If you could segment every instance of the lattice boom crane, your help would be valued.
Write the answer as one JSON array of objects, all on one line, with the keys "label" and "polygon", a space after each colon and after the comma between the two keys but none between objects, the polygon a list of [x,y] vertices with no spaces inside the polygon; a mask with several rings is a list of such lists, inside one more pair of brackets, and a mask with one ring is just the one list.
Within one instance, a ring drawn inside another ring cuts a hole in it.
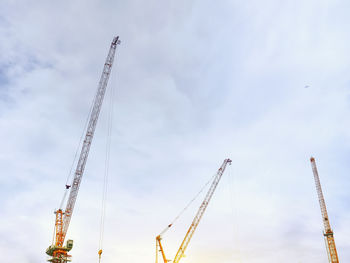
[{"label": "lattice boom crane", "polygon": [[328,215],[324,198],[316,165],[315,160],[312,156],[310,160],[313,172],[315,182],[321,211],[324,227],[324,233],[323,233],[325,238],[328,257],[330,263],[339,263],[336,247],[334,239],[333,232],[330,225]]},{"label": "lattice boom crane", "polygon": [[[193,220],[179,248],[173,261],[173,263],[178,263],[183,256],[188,245],[201,219],[212,197],[221,178],[225,170],[226,166],[232,162],[230,159],[225,159],[223,163],[217,172],[216,176],[215,176],[211,185],[203,201],[200,206],[198,211]],[[171,260],[167,260],[164,251],[161,241],[162,235],[166,230],[172,226],[171,223],[161,234],[156,237],[156,263],[158,263],[158,251],[160,251],[163,259],[164,263],[166,263]]]},{"label": "lattice boom crane", "polygon": [[63,212],[62,207],[55,211],[56,216],[55,225],[55,234],[54,243],[45,251],[50,257],[49,261],[55,263],[65,263],[70,260],[71,256],[67,254],[73,247],[73,240],[67,240],[66,246],[63,246],[66,235],[70,222],[76,200],[78,194],[79,188],[84,171],[90,148],[103,101],[106,89],[114,59],[117,45],[120,43],[118,36],[113,39],[106,59],[101,77],[98,86],[97,92],[95,96],[85,136],[76,169],[72,185],[66,185],[67,191],[70,187],[70,191],[65,210]]}]

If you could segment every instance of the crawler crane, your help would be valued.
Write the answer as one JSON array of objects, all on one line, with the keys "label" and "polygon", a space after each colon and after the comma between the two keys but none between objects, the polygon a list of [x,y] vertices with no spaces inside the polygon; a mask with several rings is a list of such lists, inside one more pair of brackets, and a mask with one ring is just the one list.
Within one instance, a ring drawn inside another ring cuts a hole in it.
[{"label": "crawler crane", "polygon": [[[178,263],[184,255],[186,249],[199,223],[212,197],[221,178],[225,170],[226,166],[232,162],[230,159],[225,159],[222,165],[217,172],[209,189],[204,199],[187,232],[185,237],[182,242],[179,248],[173,261],[173,263]],[[158,252],[162,252],[161,253],[164,263],[171,261],[166,258],[163,247],[161,242],[162,236],[172,225],[171,223],[161,234],[156,237],[156,263],[158,263]]]},{"label": "crawler crane", "polygon": [[98,86],[97,92],[95,96],[85,136],[75,172],[72,185],[66,185],[66,192],[69,191],[69,195],[65,210],[62,209],[62,203],[60,208],[55,211],[56,217],[54,239],[53,244],[48,247],[46,254],[50,256],[49,262],[56,263],[65,263],[71,260],[71,255],[67,255],[73,246],[73,241],[68,239],[64,247],[64,242],[66,235],[69,226],[80,185],[93,137],[100,112],[110,74],[114,59],[117,45],[120,44],[119,37],[115,37],[112,41]]},{"label": "crawler crane", "polygon": [[334,239],[333,232],[331,228],[328,215],[324,198],[316,165],[315,160],[312,156],[310,159],[315,181],[321,211],[324,227],[324,233],[323,233],[325,240],[327,251],[328,259],[330,263],[339,263],[336,247]]}]

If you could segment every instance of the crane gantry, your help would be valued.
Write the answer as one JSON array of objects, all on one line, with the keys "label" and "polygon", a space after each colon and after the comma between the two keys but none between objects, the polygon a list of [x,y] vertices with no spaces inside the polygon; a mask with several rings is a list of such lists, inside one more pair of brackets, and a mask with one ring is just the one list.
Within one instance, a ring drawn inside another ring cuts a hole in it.
[{"label": "crane gantry", "polygon": [[77,164],[72,184],[70,185],[66,185],[66,191],[70,190],[65,210],[61,207],[55,211],[56,216],[55,221],[55,231],[53,244],[49,246],[46,252],[50,257],[49,262],[56,263],[65,263],[69,261],[71,256],[67,254],[73,248],[73,240],[67,240],[65,247],[64,242],[73,212],[79,189],[79,188],[84,171],[97,123],[101,109],[107,85],[111,71],[115,55],[117,45],[120,43],[118,36],[113,38],[103,69],[103,71],[98,85],[97,92],[95,96],[87,127],[85,136],[79,158]]},{"label": "crane gantry", "polygon": [[[193,220],[174,258],[173,263],[178,263],[183,256],[188,245],[201,219],[212,197],[221,178],[225,170],[226,166],[232,162],[230,159],[225,159],[223,163],[217,172],[209,189],[203,201],[200,206],[198,211]],[[158,263],[158,253],[160,250],[164,263],[168,263],[170,260],[167,259],[161,242],[162,236],[172,225],[171,223],[161,234],[156,237],[156,263]]]},{"label": "crane gantry", "polygon": [[310,160],[313,172],[315,182],[320,206],[324,228],[324,233],[323,233],[325,240],[328,258],[329,262],[332,263],[339,263],[333,232],[330,225],[329,219],[323,194],[317,169],[315,159],[311,156]]}]

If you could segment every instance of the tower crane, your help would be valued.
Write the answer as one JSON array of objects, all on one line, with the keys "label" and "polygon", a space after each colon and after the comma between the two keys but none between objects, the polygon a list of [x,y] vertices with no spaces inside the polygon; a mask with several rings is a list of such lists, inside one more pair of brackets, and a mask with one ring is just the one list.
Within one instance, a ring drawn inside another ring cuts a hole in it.
[{"label": "tower crane", "polygon": [[86,130],[86,132],[74,175],[72,185],[66,185],[66,191],[69,191],[69,196],[67,201],[65,210],[62,209],[62,204],[59,209],[55,211],[56,216],[55,221],[54,243],[48,247],[45,253],[50,256],[49,262],[56,263],[65,263],[71,260],[71,255],[67,255],[73,246],[73,240],[67,240],[65,247],[64,242],[74,208],[83,174],[97,123],[104,97],[107,85],[111,71],[115,55],[117,45],[120,43],[119,36],[113,38],[103,69],[103,71],[98,85],[97,92],[95,96],[92,109],[90,113],[89,120]]},{"label": "tower crane", "polygon": [[315,182],[321,211],[323,221],[324,229],[324,233],[323,233],[325,240],[328,258],[329,262],[332,263],[339,263],[334,237],[333,232],[331,228],[328,215],[324,198],[316,165],[315,159],[311,156],[310,160],[313,172]]},{"label": "tower crane", "polygon": [[[188,245],[207,207],[212,197],[221,178],[225,170],[226,166],[232,162],[230,159],[225,159],[223,163],[217,172],[209,189],[203,201],[200,206],[198,211],[193,220],[174,258],[173,263],[178,263],[183,256]],[[162,233],[156,237],[156,263],[158,263],[158,252],[162,252],[161,253],[164,263],[171,261],[166,258],[163,247],[161,242],[162,236],[173,224],[169,224],[166,229],[162,231]]]}]

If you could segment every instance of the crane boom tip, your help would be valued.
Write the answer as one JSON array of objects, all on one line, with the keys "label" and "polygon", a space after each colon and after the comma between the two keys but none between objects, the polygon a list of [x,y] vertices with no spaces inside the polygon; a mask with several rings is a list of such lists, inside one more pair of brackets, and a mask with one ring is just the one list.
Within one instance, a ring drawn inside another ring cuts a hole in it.
[{"label": "crane boom tip", "polygon": [[120,39],[119,41],[119,36],[117,36],[113,38],[112,45],[117,45],[121,43]]}]

